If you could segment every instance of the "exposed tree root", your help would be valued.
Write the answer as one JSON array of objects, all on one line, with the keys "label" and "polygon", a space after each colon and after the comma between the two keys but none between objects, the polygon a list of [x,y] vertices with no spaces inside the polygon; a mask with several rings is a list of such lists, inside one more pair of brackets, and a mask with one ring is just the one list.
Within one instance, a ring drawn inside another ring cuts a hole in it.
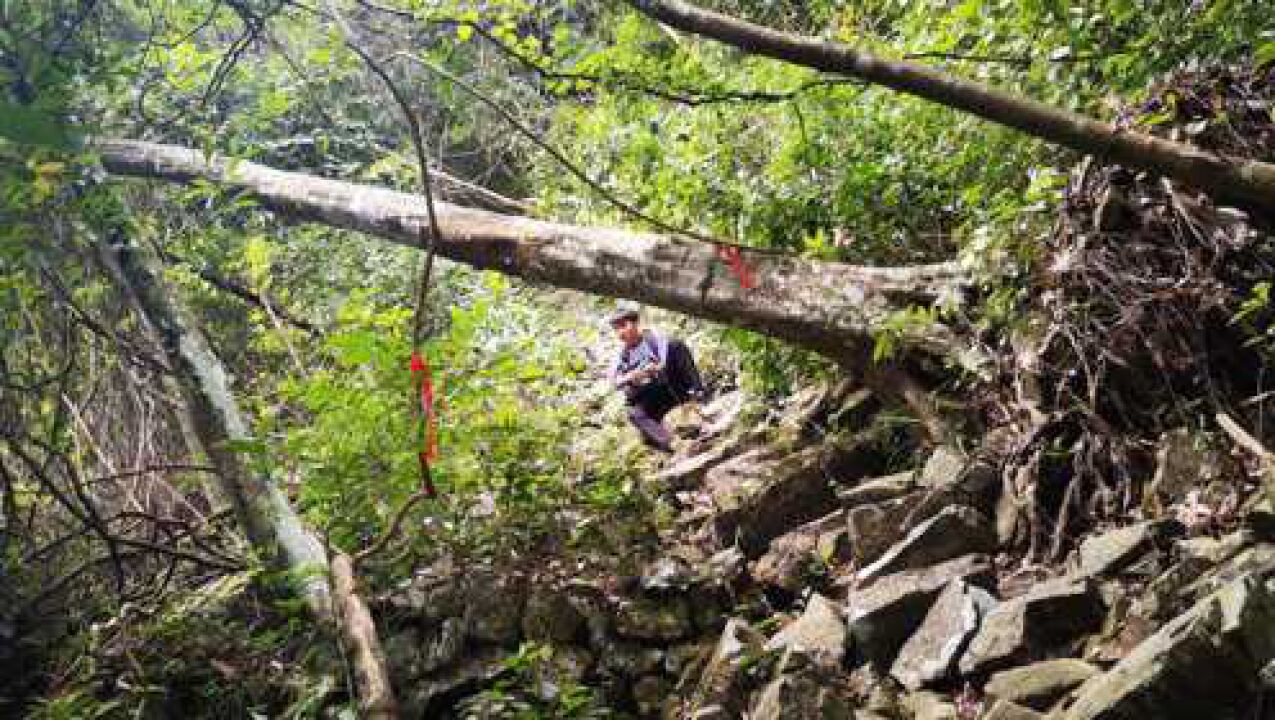
[{"label": "exposed tree root", "polygon": [[[1239,413],[1250,427],[1275,428],[1275,405],[1263,399],[1275,355],[1274,310],[1264,296],[1275,273],[1275,237],[1263,220],[1236,209],[1220,206],[1167,180],[1085,160],[1071,176],[1056,226],[1034,271],[1028,317],[1002,361],[1003,383],[987,410],[1019,439],[1003,456],[1004,484],[1019,494],[1018,507],[1028,529],[1023,550],[1029,561],[1060,559],[1078,531],[1132,513],[1164,512],[1145,502],[1145,482],[1155,465],[1154,450],[1162,435],[1176,427],[1211,433],[1215,411]],[[1176,75],[1143,110],[1168,114],[1167,134],[1220,152],[1266,161],[1275,158],[1275,125],[1265,111],[1275,99],[1272,71],[1225,69]]]}]

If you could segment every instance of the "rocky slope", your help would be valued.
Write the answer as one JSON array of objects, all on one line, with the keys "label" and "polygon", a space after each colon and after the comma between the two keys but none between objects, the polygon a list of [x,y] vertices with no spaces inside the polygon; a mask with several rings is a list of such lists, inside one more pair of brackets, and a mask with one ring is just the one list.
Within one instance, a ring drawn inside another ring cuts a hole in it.
[{"label": "rocky slope", "polygon": [[641,717],[694,718],[1020,719],[1264,718],[1275,676],[1275,598],[1267,581],[1275,567],[1274,515],[1251,479],[1217,472],[1222,459],[1184,430],[1163,437],[1154,476],[1156,505],[1073,539],[1074,549],[1060,564],[1027,565],[1014,542],[1017,511],[993,462],[944,447],[917,454],[910,470],[883,475],[882,448],[905,445],[869,395],[844,384],[812,389],[792,399],[784,413],[749,428],[739,395],[722,397],[699,416],[687,412],[672,420],[684,437],[678,454],[647,482],[662,489],[681,515],[637,578],[615,578],[487,571],[422,572],[410,586],[378,602],[399,690],[408,717],[504,717],[511,713],[507,693],[479,693],[508,677],[515,648],[541,648],[532,666],[533,692],[543,698],[589,686],[609,711]]}]

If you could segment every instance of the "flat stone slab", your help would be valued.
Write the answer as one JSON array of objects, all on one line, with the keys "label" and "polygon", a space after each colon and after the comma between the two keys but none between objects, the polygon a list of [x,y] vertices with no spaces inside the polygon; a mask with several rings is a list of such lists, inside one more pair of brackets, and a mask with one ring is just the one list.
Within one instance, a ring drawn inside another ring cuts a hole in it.
[{"label": "flat stone slab", "polygon": [[1046,716],[1033,709],[1022,706],[1015,703],[1003,700],[987,703],[988,709],[980,716],[980,720],[1043,720]]},{"label": "flat stone slab", "polygon": [[679,460],[675,464],[656,473],[653,479],[659,487],[666,487],[676,490],[684,490],[695,486],[702,482],[705,476],[713,467],[726,461],[729,453],[723,452],[721,448],[716,448],[711,450]]},{"label": "flat stone slab", "polygon": [[959,580],[982,587],[990,587],[993,581],[993,570],[990,560],[985,555],[968,555],[926,568],[882,577],[869,587],[849,591],[847,598],[847,613],[849,628],[856,652],[883,669],[888,669],[901,646],[923,620],[932,602],[950,581]]},{"label": "flat stone slab", "polygon": [[765,650],[772,651],[789,649],[802,652],[817,664],[832,669],[839,668],[846,654],[847,629],[839,606],[821,595],[813,594],[802,615],[796,620],[782,629],[766,643]]},{"label": "flat stone slab", "polygon": [[1081,544],[1079,550],[1079,574],[1089,577],[1107,575],[1120,571],[1155,549],[1157,541],[1174,530],[1175,523],[1156,521],[1145,521],[1099,534],[1090,535]]},{"label": "flat stone slab", "polygon": [[846,523],[851,545],[851,554],[860,567],[869,565],[877,560],[906,535],[905,521],[924,493],[913,492],[904,496],[851,508],[846,515]]},{"label": "flat stone slab", "polygon": [[1066,720],[1186,720],[1252,717],[1261,697],[1263,668],[1275,658],[1275,599],[1256,574],[1235,580],[1204,599],[1144,641],[1109,671],[1091,679],[1080,687],[1075,701],[1062,716]]},{"label": "flat stone slab", "polygon": [[891,475],[863,480],[852,487],[837,491],[837,496],[842,506],[847,509],[892,500],[912,492],[918,488],[915,471],[906,471]]},{"label": "flat stone slab", "polygon": [[925,567],[968,554],[994,552],[997,544],[995,531],[988,518],[978,511],[965,506],[950,506],[913,528],[903,539],[896,543],[875,562],[860,570],[856,575],[860,582],[868,582],[888,574]]},{"label": "flat stone slab", "polygon": [[1045,711],[1067,693],[1101,672],[1096,666],[1079,659],[1065,658],[1044,661],[1021,667],[1012,668],[992,675],[982,690],[989,700],[1004,700],[1036,710]]},{"label": "flat stone slab", "polygon": [[997,600],[985,590],[968,584],[961,580],[953,580],[941,591],[918,630],[904,643],[889,673],[908,690],[915,690],[925,685],[944,680],[952,674],[969,640],[977,630],[984,614],[997,604]]},{"label": "flat stone slab", "polygon": [[1098,629],[1103,619],[1103,607],[1095,587],[1089,581],[1065,578],[1041,583],[1026,594],[1002,603],[988,613],[980,629],[971,642],[959,665],[960,673],[968,675],[995,670],[1016,663],[1037,659],[1084,634]]}]

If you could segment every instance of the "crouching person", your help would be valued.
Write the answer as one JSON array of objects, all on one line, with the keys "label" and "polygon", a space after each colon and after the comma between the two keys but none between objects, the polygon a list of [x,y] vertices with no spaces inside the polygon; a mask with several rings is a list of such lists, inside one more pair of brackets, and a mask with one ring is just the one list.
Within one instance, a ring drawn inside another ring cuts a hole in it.
[{"label": "crouching person", "polygon": [[673,452],[671,432],[663,424],[664,416],[672,409],[686,402],[703,400],[705,393],[701,378],[690,350],[683,342],[642,328],[637,306],[623,306],[608,318],[623,346],[610,369],[609,376],[614,385],[624,392],[629,408],[628,419],[638,429],[646,445],[668,453]]}]

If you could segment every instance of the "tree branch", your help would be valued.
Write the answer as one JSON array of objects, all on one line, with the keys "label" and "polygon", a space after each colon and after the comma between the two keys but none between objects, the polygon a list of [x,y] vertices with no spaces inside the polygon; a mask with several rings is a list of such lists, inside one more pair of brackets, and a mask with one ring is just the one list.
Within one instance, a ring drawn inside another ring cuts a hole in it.
[{"label": "tree branch", "polygon": [[883,59],[850,46],[771,29],[722,14],[700,9],[679,0],[626,0],[636,9],[663,24],[740,48],[744,51],[827,72],[842,73],[960,110],[1080,152],[1173,178],[1205,191],[1218,198],[1263,213],[1275,212],[1275,164],[1222,156],[1195,147],[1121,129],[1113,125],[913,63]]},{"label": "tree branch", "polygon": [[322,335],[322,330],[313,324],[296,316],[280,306],[277,301],[271,300],[256,292],[240,281],[217,274],[207,263],[197,263],[192,260],[175,255],[166,251],[161,251],[160,255],[163,261],[180,264],[213,287],[237,298],[246,303],[272,313],[282,321],[313,336]]}]

